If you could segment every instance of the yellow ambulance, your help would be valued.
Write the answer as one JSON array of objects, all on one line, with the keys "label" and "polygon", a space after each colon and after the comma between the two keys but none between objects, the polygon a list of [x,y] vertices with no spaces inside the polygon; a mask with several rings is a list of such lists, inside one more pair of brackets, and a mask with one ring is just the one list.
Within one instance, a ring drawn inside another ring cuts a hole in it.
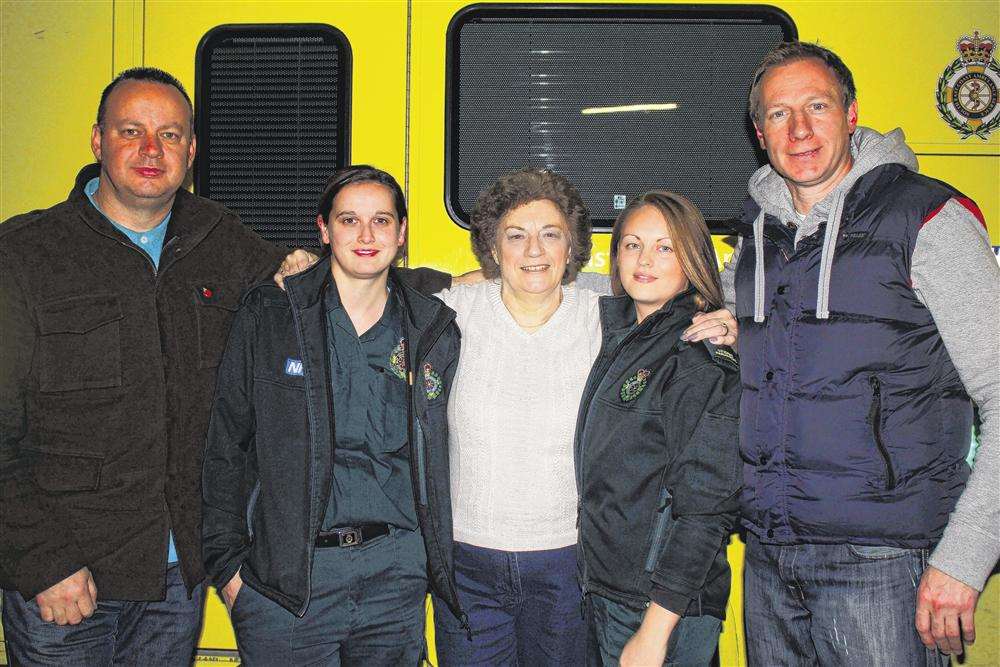
[{"label": "yellow ambulance", "polygon": [[[477,191],[501,173],[528,165],[553,167],[579,186],[594,214],[595,239],[591,270],[608,270],[608,226],[627,200],[652,187],[676,190],[691,196],[711,221],[721,259],[732,251],[726,225],[739,213],[749,175],[763,160],[744,111],[750,73],[770,46],[789,38],[816,41],[838,53],[855,73],[862,124],[884,132],[901,126],[925,174],[945,180],[978,202],[985,215],[995,251],[1000,242],[1000,68],[991,53],[1000,32],[1000,5],[996,1],[776,0],[770,4],[493,2],[472,4],[456,0],[4,0],[0,3],[2,94],[0,113],[0,220],[63,200],[79,167],[92,160],[88,140],[100,91],[117,71],[142,64],[167,69],[181,80],[195,98],[199,152],[192,185],[198,193],[225,203],[267,239],[292,246],[315,244],[315,197],[332,169],[347,163],[369,163],[390,171],[405,185],[411,210],[407,263],[461,273],[475,266],[466,228]],[[977,644],[966,653],[965,665],[1000,665],[1000,577],[994,577],[979,601]],[[736,536],[728,547],[735,581],[718,657],[721,665],[743,665],[741,587],[743,545]],[[210,595],[197,664],[239,663],[224,606]]]}]

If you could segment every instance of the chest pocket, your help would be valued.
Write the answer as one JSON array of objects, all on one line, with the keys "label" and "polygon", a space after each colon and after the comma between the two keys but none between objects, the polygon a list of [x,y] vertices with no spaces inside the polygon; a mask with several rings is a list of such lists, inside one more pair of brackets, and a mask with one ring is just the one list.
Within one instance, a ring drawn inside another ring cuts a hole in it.
[{"label": "chest pocket", "polygon": [[227,343],[230,327],[240,302],[242,287],[239,281],[195,283],[192,287],[194,293],[198,343],[198,367],[202,369],[218,367]]},{"label": "chest pocket", "polygon": [[596,399],[622,412],[657,416],[662,414],[663,410],[659,402],[660,398],[660,391],[658,382],[654,381],[653,374],[657,371],[651,366],[631,368],[619,373],[609,373],[597,394]]},{"label": "chest pocket", "polygon": [[371,437],[369,445],[377,452],[396,452],[408,442],[407,425],[408,413],[406,399],[406,382],[396,377],[390,372],[379,372],[373,383],[371,401],[369,407],[369,417],[371,421]]},{"label": "chest pocket", "polygon": [[66,298],[40,305],[37,310],[39,337],[37,359],[39,390],[43,392],[56,392],[121,386],[122,380],[120,327],[123,314],[119,299],[110,293]]}]

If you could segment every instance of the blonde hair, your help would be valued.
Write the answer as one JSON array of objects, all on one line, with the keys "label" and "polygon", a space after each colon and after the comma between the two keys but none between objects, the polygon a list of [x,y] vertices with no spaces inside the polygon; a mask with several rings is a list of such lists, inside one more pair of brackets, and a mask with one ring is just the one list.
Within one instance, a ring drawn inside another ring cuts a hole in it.
[{"label": "blonde hair", "polygon": [[652,191],[644,194],[631,202],[618,216],[612,228],[611,245],[611,274],[613,291],[617,296],[624,293],[618,270],[618,251],[625,222],[634,212],[646,206],[652,206],[662,215],[668,228],[674,252],[687,279],[696,292],[695,303],[699,310],[714,310],[723,307],[723,294],[716,256],[710,233],[699,209],[687,198],[679,194],[667,191]]}]

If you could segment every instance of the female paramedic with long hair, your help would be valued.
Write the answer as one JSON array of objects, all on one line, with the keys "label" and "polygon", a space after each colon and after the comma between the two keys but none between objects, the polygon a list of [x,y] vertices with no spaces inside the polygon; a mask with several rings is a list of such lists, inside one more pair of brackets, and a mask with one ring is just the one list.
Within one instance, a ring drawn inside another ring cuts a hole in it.
[{"label": "female paramedic with long hair", "polygon": [[737,427],[740,385],[737,360],[730,350],[680,339],[695,312],[722,308],[722,291],[710,234],[698,209],[687,198],[668,192],[649,192],[630,204],[614,222],[611,244],[613,296],[600,298],[602,345],[583,394],[576,434],[576,464],[580,501],[579,531],[582,583],[590,604],[592,628],[604,665],[709,664],[716,649],[730,587],[730,572],[724,547],[736,520],[740,468]]}]

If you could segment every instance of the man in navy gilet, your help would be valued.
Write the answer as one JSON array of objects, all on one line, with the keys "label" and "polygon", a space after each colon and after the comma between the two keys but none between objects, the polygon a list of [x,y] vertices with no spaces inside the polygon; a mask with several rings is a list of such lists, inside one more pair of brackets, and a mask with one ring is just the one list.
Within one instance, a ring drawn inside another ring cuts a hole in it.
[{"label": "man in navy gilet", "polygon": [[[998,484],[999,271],[978,206],[948,185],[917,174],[917,160],[898,129],[885,135],[857,125],[858,107],[851,73],[836,54],[812,44],[794,43],[778,46],[758,68],[749,97],[758,140],[771,161],[752,176],[739,247],[724,275],[729,299],[738,321],[743,385],[740,444],[744,462],[743,521],[747,531],[745,602],[749,664],[943,664],[973,639],[976,600],[1000,553]],[[981,444],[973,464],[970,446],[976,405],[979,411]]]}]

